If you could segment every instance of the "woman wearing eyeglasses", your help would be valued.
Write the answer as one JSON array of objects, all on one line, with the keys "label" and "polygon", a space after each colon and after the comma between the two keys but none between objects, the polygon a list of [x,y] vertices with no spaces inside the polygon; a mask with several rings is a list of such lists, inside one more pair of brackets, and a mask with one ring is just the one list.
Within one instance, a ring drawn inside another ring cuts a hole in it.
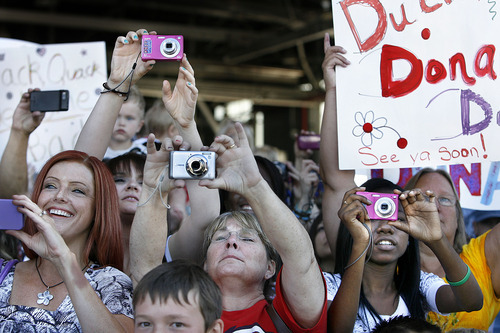
[{"label": "woman wearing eyeglasses", "polygon": [[[464,219],[458,196],[450,176],[446,171],[424,168],[412,177],[405,188],[419,188],[423,190],[432,190],[436,195],[437,207],[443,232],[462,259],[470,268],[476,279],[482,291],[484,299],[482,309],[478,311],[452,313],[446,316],[430,313],[427,320],[441,327],[445,332],[455,328],[475,328],[487,331],[500,311],[500,224],[486,233],[467,242]],[[422,270],[433,273],[443,278],[445,277],[443,268],[437,259],[427,246],[421,244],[420,251]]]},{"label": "woman wearing eyeglasses", "polygon": [[[217,218],[206,228],[203,247],[204,268],[220,288],[222,295],[224,328],[226,332],[278,332],[279,327],[268,312],[269,307],[265,290],[276,274],[276,294],[271,304],[286,326],[293,332],[326,332],[326,314],[327,308],[325,282],[318,263],[315,259],[313,245],[305,229],[290,210],[274,192],[261,175],[242,125],[236,122],[235,126],[238,142],[226,135],[217,136],[209,149],[217,154],[217,178],[200,180],[198,185],[213,189],[221,189],[231,192],[235,192],[244,197],[252,208],[253,213],[241,211],[225,213]],[[154,191],[155,184],[168,160],[168,152],[164,149],[157,151],[152,147],[151,137],[148,141],[148,151],[141,202],[151,195],[148,205],[138,207],[134,220],[130,246],[142,246],[143,257],[137,257],[138,251],[131,251],[132,272],[135,277],[140,277],[161,262],[161,258],[155,262],[150,260],[150,264],[144,261],[160,251],[162,246],[151,242],[151,237],[158,234],[158,230],[152,228],[152,221],[164,219],[158,204],[160,197]],[[280,257],[283,264],[280,270],[278,263]],[[140,234],[148,242],[139,241]],[[151,256],[145,255],[146,250]]]}]

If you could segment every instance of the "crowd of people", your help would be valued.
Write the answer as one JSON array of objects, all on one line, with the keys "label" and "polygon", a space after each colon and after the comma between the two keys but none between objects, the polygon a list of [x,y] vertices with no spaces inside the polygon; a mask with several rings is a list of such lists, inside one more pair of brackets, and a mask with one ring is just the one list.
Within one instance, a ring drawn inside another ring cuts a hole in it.
[{"label": "crowd of people", "polygon": [[[26,157],[30,135],[43,121],[44,113],[30,111],[30,90],[23,94],[14,114],[9,138],[0,163],[0,198],[10,199],[25,218],[24,229],[3,231],[0,235],[2,260],[0,278],[0,331],[5,332],[160,332],[174,331],[207,332],[379,332],[391,330],[427,332],[488,331],[500,309],[500,226],[494,224],[475,238],[468,237],[459,198],[449,174],[441,170],[421,169],[403,188],[386,179],[374,178],[357,187],[353,170],[339,170],[338,158],[335,66],[350,66],[342,46],[332,46],[327,33],[324,40],[325,103],[318,162],[311,151],[299,149],[294,141],[294,161],[285,162],[259,155],[246,125],[233,121],[210,142],[203,143],[194,117],[198,95],[194,71],[185,54],[181,60],[175,86],[164,80],[161,97],[148,110],[136,83],[153,69],[154,60],[143,61],[139,56],[142,36],[156,33],[141,29],[117,38],[111,60],[110,75],[72,150],[53,155],[38,173],[33,187],[29,189]],[[169,176],[170,157],[178,152],[215,153],[216,178]],[[370,217],[367,208],[374,203],[361,192],[375,192],[394,197],[398,207],[395,219]]]}]

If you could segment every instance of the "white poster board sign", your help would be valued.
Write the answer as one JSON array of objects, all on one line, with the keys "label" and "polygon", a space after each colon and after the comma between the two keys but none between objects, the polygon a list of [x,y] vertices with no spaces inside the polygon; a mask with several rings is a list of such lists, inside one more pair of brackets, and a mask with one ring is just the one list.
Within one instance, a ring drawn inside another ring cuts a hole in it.
[{"label": "white poster board sign", "polygon": [[82,127],[96,102],[103,85],[107,78],[105,42],[74,43],[64,44],[38,45],[30,43],[10,43],[5,40],[0,40],[0,153],[3,153],[9,136],[13,113],[20,100],[22,94],[30,88],[39,88],[43,90],[52,90],[67,89],[70,93],[69,110],[64,112],[48,112],[42,123],[30,136],[28,154],[27,158],[31,174],[39,170],[48,158],[63,150],[73,149]]},{"label": "white poster board sign", "polygon": [[500,161],[500,149],[495,148],[500,139],[500,87],[497,76],[500,72],[497,59],[496,47],[500,45],[500,20],[489,1],[426,0],[414,1],[374,0],[333,0],[335,43],[347,50],[346,56],[352,64],[346,68],[337,68],[337,92],[339,135],[339,157],[341,169],[391,168],[420,167],[430,165],[466,164],[491,161]]}]

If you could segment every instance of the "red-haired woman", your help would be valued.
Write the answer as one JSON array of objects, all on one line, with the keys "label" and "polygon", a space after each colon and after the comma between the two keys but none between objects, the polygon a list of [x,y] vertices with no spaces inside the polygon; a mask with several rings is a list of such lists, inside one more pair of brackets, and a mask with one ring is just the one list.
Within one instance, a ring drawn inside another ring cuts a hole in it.
[{"label": "red-haired woman", "polygon": [[51,158],[41,170],[35,183],[31,200],[23,195],[14,195],[13,202],[26,217],[26,225],[22,231],[7,231],[22,241],[29,261],[21,262],[12,267],[0,285],[0,331],[90,332],[109,331],[133,331],[131,299],[132,285],[130,278],[121,271],[123,263],[123,253],[117,193],[112,176],[102,161],[78,151],[64,151]]}]

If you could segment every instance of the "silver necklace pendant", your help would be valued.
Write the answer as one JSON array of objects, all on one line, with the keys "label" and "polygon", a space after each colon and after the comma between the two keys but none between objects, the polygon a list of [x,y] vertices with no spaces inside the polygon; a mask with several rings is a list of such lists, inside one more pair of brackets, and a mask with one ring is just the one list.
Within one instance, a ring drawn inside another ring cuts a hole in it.
[{"label": "silver necklace pendant", "polygon": [[37,304],[42,304],[46,306],[48,306],[50,302],[54,297],[50,292],[48,287],[44,292],[40,293],[38,293],[38,297]]}]

